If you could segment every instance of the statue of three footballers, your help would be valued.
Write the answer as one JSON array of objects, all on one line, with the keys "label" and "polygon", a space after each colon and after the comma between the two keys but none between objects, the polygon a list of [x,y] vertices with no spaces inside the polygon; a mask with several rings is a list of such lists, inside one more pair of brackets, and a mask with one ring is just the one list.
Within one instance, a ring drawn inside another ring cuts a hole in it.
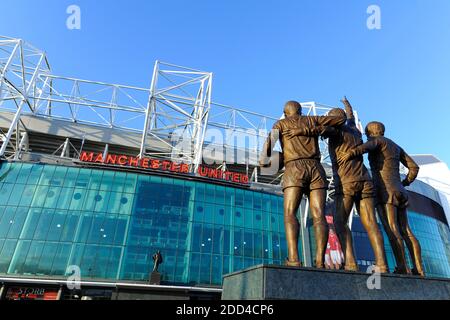
[{"label": "statue of three footballers", "polygon": [[[328,139],[329,152],[332,165],[335,188],[335,225],[345,257],[344,269],[348,271],[357,271],[358,267],[355,259],[351,232],[347,223],[354,205],[360,216],[361,221],[368,234],[369,239],[374,252],[377,272],[384,273],[388,272],[383,238],[376,221],[376,208],[393,250],[397,266],[394,273],[424,276],[420,245],[409,226],[407,217],[408,195],[404,187],[410,185],[417,176],[419,168],[410,156],[400,147],[392,141],[384,137],[385,128],[382,123],[372,122],[367,125],[366,134],[369,142],[363,143],[361,131],[357,128],[352,108],[348,100],[343,98],[345,110],[338,108],[332,109],[327,116],[301,116],[301,104],[295,101],[287,102],[284,109],[285,118],[276,123],[264,146],[260,159],[260,166],[270,166],[273,147],[276,141],[280,140],[285,170],[283,180],[284,204],[284,215],[288,254],[286,266],[301,266],[298,251],[299,223],[296,214],[303,196],[308,196],[316,242],[316,252],[315,267],[324,269],[324,258],[328,237],[328,228],[325,218],[325,204],[328,185],[325,172],[320,162],[321,156],[318,142],[320,137]],[[405,242],[413,262],[413,267],[410,271],[407,266],[403,241]],[[372,179],[363,162],[363,153],[368,153],[372,172]],[[409,171],[406,178],[401,182],[399,168],[401,162]]]}]

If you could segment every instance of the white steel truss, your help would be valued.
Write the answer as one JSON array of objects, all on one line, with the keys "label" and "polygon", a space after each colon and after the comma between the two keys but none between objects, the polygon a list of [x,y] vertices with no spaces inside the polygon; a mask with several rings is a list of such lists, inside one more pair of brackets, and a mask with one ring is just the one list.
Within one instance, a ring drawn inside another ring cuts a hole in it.
[{"label": "white steel truss", "polygon": [[140,156],[153,155],[152,151],[148,152],[147,140],[148,135],[158,140],[169,147],[171,151],[167,153],[158,153],[158,155],[177,158],[181,161],[192,165],[192,170],[195,172],[202,159],[202,152],[211,106],[212,80],[212,73],[156,61],[154,69],[149,98],[145,116],[145,120],[140,151]]},{"label": "white steel truss", "polygon": [[[212,102],[212,73],[162,62],[155,61],[150,89],[53,75],[45,53],[22,40],[0,36],[0,111],[12,114],[7,133],[0,131],[0,157],[15,157],[25,146],[27,129],[22,120],[24,115],[47,119],[54,119],[112,129],[123,132],[131,132],[141,136],[138,156],[146,156],[176,159],[190,164],[193,173],[202,162],[202,152],[205,144],[212,145],[219,143],[207,135],[207,130],[215,129],[221,132],[224,140],[220,142],[223,148],[244,150],[244,159],[235,159],[238,163],[256,166],[256,158],[271,128],[278,118],[271,117],[218,103]],[[332,107],[310,102],[302,103],[304,115],[325,115]],[[321,141],[322,161],[329,162],[328,149],[325,141]],[[177,142],[177,136],[182,136],[184,144],[180,146]],[[246,140],[235,139],[240,134],[246,135]],[[153,145],[157,143],[165,147],[160,150]],[[14,151],[9,155],[7,149],[8,145]],[[83,139],[90,140],[87,134]]]},{"label": "white steel truss", "polygon": [[40,96],[41,92],[39,88],[43,85],[41,75],[49,73],[50,69],[45,54],[41,51],[19,39],[0,37],[0,107],[8,109],[14,113],[13,119],[7,132],[2,134],[2,144],[0,148],[0,156],[4,156],[7,147],[10,142],[13,135],[16,135],[16,145],[12,146],[14,150],[18,150],[20,137],[19,130],[21,115],[26,110],[30,112],[35,112],[35,105],[32,97]]}]

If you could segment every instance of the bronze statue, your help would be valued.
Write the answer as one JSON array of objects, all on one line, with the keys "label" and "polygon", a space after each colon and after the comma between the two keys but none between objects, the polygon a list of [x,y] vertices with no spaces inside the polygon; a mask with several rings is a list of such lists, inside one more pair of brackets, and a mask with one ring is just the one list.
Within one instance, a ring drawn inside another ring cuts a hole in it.
[{"label": "bronze statue", "polygon": [[384,243],[383,238],[376,221],[375,208],[375,189],[368,171],[363,162],[363,156],[356,157],[344,163],[338,163],[337,159],[337,155],[349,151],[363,143],[362,135],[356,125],[353,109],[346,97],[341,101],[345,106],[345,111],[339,108],[332,109],[329,113],[330,116],[347,117],[347,123],[339,127],[327,127],[321,136],[328,139],[329,153],[332,164],[335,189],[335,204],[336,208],[334,221],[338,237],[345,255],[345,270],[350,271],[358,271],[358,266],[355,259],[353,246],[352,235],[348,225],[348,221],[354,204],[359,214],[363,225],[367,232],[375,256],[377,271],[383,273],[388,272],[384,247]]},{"label": "bronze statue", "polygon": [[159,250],[152,256],[154,263],[153,272],[158,272],[159,265],[163,263],[163,258],[160,252],[160,250]]},{"label": "bronze statue", "polygon": [[[389,139],[384,137],[385,127],[381,122],[372,122],[367,125],[365,132],[368,138],[368,142],[340,155],[338,159],[339,163],[344,163],[353,158],[361,156],[365,153],[369,153],[369,160],[373,176],[373,180],[377,191],[378,206],[377,206],[380,218],[387,234],[395,256],[397,266],[394,273],[407,274],[411,272],[416,275],[424,276],[420,244],[412,232],[409,226],[407,217],[408,195],[404,187],[409,185],[414,181],[417,176],[419,168],[412,158],[399,146]],[[414,265],[414,268],[410,271],[407,266],[403,241],[405,241]],[[399,167],[400,163],[407,167],[409,172],[406,178],[402,182],[400,176]]]},{"label": "bronze statue", "polygon": [[[280,140],[284,158],[285,170],[283,181],[284,203],[284,217],[288,251],[288,258],[285,265],[292,266],[301,266],[298,254],[299,223],[296,215],[304,193],[309,197],[310,208],[317,247],[315,264],[317,268],[323,268],[325,252],[328,239],[328,227],[325,218],[325,208],[326,192],[328,185],[325,172],[320,162],[321,156],[318,141],[318,136],[306,136],[307,129],[341,125],[345,122],[345,117],[315,116],[302,116],[300,103],[293,101],[288,101],[284,109],[285,118],[276,123],[264,146],[260,161],[260,166],[267,166],[276,140]],[[275,136],[274,140],[271,135]]]}]

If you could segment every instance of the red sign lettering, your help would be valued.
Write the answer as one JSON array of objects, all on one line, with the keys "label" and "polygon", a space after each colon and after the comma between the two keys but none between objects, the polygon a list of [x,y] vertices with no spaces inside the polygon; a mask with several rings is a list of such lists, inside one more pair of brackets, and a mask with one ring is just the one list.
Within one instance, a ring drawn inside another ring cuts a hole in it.
[{"label": "red sign lettering", "polygon": [[[134,157],[132,156],[108,154],[104,158],[102,153],[82,152],[79,159],[83,162],[100,163],[104,164],[124,166],[148,169],[167,171],[176,173],[189,174],[189,165],[184,163],[178,163],[167,160],[159,160],[155,159]],[[235,183],[248,184],[249,180],[247,175],[239,173],[210,168],[203,166],[199,166],[197,173],[201,177],[227,181]]]},{"label": "red sign lettering", "polygon": [[114,155],[108,154],[105,162],[107,164],[116,164],[117,159],[117,155]]},{"label": "red sign lettering", "polygon": [[96,157],[94,162],[99,163],[103,163],[104,161],[103,156],[100,152]]},{"label": "red sign lettering", "polygon": [[90,152],[92,153],[83,152],[80,157],[80,160],[84,162],[92,162],[93,160],[94,153]]},{"label": "red sign lettering", "polygon": [[119,156],[118,160],[118,164],[121,165],[125,165],[127,162],[127,157],[122,155],[123,156]]}]

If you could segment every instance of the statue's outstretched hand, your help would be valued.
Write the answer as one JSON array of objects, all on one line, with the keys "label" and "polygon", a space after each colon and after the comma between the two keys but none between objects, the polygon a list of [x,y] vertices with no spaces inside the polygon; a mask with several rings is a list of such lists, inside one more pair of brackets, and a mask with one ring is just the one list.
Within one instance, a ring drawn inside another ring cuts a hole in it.
[{"label": "statue's outstretched hand", "polygon": [[289,129],[284,132],[284,136],[288,139],[291,139],[297,136],[304,134],[303,130],[298,128],[294,129]]},{"label": "statue's outstretched hand", "polygon": [[283,135],[288,139],[291,139],[297,136],[318,136],[322,135],[326,128],[327,127],[321,126],[315,126],[317,127],[309,128],[301,128],[289,129],[285,131]]},{"label": "statue's outstretched hand", "polygon": [[352,152],[344,152],[346,153],[342,153],[338,154],[337,158],[338,164],[341,164],[349,161],[353,156]]}]

